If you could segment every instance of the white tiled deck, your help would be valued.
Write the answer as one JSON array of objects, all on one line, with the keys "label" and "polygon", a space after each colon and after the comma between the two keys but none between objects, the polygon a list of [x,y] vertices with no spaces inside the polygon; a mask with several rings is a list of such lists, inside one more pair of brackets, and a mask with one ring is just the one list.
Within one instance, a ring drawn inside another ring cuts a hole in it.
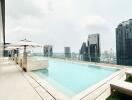
[{"label": "white tiled deck", "polygon": [[[5,60],[0,59],[0,100],[46,100],[48,99],[46,99],[36,92],[36,89],[32,86],[28,80],[22,72],[17,68],[18,66],[14,64],[10,61],[9,62],[6,58]],[[46,96],[49,94],[44,94],[44,92],[46,93],[45,91],[42,93],[45,97]],[[50,98],[49,98],[48,100],[53,100]]]}]

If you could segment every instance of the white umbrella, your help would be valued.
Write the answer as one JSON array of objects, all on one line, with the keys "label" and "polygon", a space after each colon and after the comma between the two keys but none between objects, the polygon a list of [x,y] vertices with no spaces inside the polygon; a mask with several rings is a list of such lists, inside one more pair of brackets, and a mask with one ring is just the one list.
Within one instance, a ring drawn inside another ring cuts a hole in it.
[{"label": "white umbrella", "polygon": [[26,70],[27,66],[27,55],[26,48],[29,47],[41,47],[41,45],[37,43],[30,41],[26,39],[22,40],[16,43],[11,43],[10,46],[24,47],[23,58],[23,70],[26,71],[28,70]]},{"label": "white umbrella", "polygon": [[9,44],[11,45],[9,46],[18,46],[18,47],[22,46],[26,46],[27,48],[27,46],[36,47],[40,47],[41,45],[37,43],[30,41],[26,39],[22,40],[18,42]]},{"label": "white umbrella", "polygon": [[6,50],[13,50],[18,49],[22,49],[22,47],[13,47],[9,46],[4,49]]}]

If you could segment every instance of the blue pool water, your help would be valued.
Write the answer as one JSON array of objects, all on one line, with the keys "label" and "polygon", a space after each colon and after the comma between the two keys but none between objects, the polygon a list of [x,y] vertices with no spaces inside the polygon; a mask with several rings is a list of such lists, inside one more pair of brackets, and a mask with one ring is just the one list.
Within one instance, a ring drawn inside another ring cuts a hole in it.
[{"label": "blue pool water", "polygon": [[117,69],[103,68],[98,66],[92,65],[87,65],[71,63],[61,61],[57,60],[49,60],[49,65],[48,69],[44,70],[38,70],[33,72],[35,73],[41,77],[45,79],[47,79],[48,82],[58,90],[65,94],[65,95],[69,96],[73,96],[88,88],[93,85],[104,79],[116,71],[117,71]]}]

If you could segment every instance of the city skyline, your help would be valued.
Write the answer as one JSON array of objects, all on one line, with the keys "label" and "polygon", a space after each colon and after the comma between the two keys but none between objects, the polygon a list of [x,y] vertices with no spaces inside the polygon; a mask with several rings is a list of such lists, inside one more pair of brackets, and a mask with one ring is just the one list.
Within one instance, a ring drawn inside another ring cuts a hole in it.
[{"label": "city skyline", "polygon": [[109,50],[111,47],[115,51],[116,46],[115,29],[120,22],[130,19],[132,15],[129,10],[132,9],[131,5],[132,1],[130,0],[121,0],[123,1],[117,0],[99,0],[101,1],[93,0],[82,1],[80,0],[64,0],[60,1],[46,0],[25,0],[21,1],[15,0],[10,0],[6,2],[6,37],[6,42],[9,42],[18,41],[26,37],[30,40],[38,42],[42,44],[50,44],[54,46],[54,51],[57,52],[63,52],[63,47],[67,46],[71,46],[71,51],[75,52],[79,52],[80,47],[83,41],[86,40],[89,34],[100,33],[101,51]]}]

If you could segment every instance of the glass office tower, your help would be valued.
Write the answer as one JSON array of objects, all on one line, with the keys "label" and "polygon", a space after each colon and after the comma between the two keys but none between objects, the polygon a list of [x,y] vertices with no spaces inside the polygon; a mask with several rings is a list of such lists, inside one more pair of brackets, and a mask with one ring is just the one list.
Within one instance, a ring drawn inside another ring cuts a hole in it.
[{"label": "glass office tower", "polygon": [[116,48],[117,60],[117,64],[120,65],[132,65],[132,19],[130,19],[130,20],[122,22],[123,23],[120,23],[116,29]]},{"label": "glass office tower", "polygon": [[88,37],[88,48],[89,60],[93,62],[100,62],[100,35],[98,34],[90,34]]},{"label": "glass office tower", "polygon": [[81,48],[80,51],[81,60],[86,61],[96,62],[100,62],[100,35],[98,34],[91,34],[88,36],[87,45],[85,42],[83,43]]}]

